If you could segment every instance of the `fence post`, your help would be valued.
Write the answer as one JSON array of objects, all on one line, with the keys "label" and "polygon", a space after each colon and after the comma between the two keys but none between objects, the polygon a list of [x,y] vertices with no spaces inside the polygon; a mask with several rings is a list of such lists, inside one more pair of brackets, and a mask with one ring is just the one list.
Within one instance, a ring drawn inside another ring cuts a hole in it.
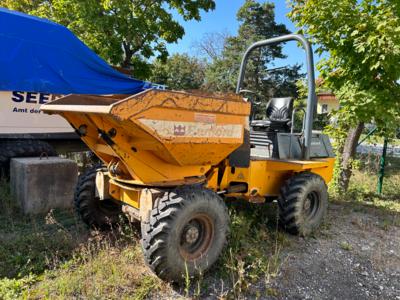
[{"label": "fence post", "polygon": [[382,189],[384,176],[385,167],[386,163],[386,159],[387,149],[388,140],[385,136],[384,141],[384,142],[382,154],[380,161],[380,166],[378,178],[378,182],[377,191],[379,195],[382,193]]}]

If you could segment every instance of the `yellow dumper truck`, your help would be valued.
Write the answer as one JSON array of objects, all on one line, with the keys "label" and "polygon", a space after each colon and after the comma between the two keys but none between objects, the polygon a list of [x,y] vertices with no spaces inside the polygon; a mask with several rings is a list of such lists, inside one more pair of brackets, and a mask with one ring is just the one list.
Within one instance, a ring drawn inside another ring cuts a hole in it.
[{"label": "yellow dumper truck", "polygon": [[[207,269],[216,261],[225,244],[229,223],[229,215],[223,197],[243,198],[250,202],[262,203],[271,198],[277,199],[280,211],[280,221],[289,233],[305,235],[317,228],[326,212],[328,197],[326,184],[331,180],[334,160],[329,137],[311,132],[316,102],[312,51],[308,42],[301,35],[288,35],[253,44],[244,54],[235,95],[210,95],[149,89],[131,96],[121,95],[102,96],[70,95],[41,106],[43,111],[50,114],[56,113],[67,119],[86,144],[103,161],[103,166],[90,170],[80,178],[75,195],[75,205],[84,222],[91,226],[106,227],[114,222],[122,211],[132,220],[136,219],[141,222],[142,244],[145,259],[148,265],[159,277],[169,280],[180,280],[187,270],[191,276]],[[296,133],[293,127],[293,98],[274,98],[267,104],[265,120],[250,120],[251,104],[241,94],[253,92],[241,89],[248,57],[254,49],[292,40],[303,43],[307,58],[309,93],[303,128]]]}]

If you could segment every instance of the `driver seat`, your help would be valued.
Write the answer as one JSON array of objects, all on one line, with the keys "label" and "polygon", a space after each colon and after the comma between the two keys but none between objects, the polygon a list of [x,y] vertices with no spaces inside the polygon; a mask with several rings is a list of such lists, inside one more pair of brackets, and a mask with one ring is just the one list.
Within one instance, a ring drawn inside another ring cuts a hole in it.
[{"label": "driver seat", "polygon": [[266,107],[266,120],[254,120],[251,122],[250,141],[251,148],[258,147],[267,147],[268,151],[268,156],[271,157],[271,145],[273,146],[272,157],[278,158],[278,148],[276,144],[277,132],[290,132],[292,114],[293,112],[293,106],[294,100],[290,97],[283,98],[271,98]]},{"label": "driver seat", "polygon": [[266,107],[266,120],[255,120],[251,122],[251,126],[253,130],[258,131],[288,132],[290,129],[293,110],[293,105],[294,101],[292,97],[285,97],[283,98],[271,98]]}]

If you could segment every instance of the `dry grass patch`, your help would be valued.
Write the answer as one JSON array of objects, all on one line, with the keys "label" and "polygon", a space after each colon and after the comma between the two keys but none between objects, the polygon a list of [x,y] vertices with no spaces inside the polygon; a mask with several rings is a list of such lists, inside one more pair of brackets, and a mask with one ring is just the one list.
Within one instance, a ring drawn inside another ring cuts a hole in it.
[{"label": "dry grass patch", "polygon": [[117,247],[113,246],[106,241],[102,241],[100,248],[82,247],[79,251],[79,255],[72,260],[60,266],[58,270],[46,273],[40,282],[33,286],[25,293],[30,298],[64,299],[69,298],[99,299],[103,298],[114,299],[128,298],[133,299],[143,299],[152,293],[157,293],[164,289],[168,289],[168,286],[150,273],[143,263],[140,247],[136,244],[127,245],[123,247]]}]

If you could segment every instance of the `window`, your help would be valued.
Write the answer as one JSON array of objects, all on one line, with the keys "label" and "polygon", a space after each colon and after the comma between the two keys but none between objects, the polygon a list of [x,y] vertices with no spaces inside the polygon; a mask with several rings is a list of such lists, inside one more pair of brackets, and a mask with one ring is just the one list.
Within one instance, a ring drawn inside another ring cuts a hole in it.
[{"label": "window", "polygon": [[328,113],[328,105],[326,104],[322,104],[321,111],[321,113]]}]

